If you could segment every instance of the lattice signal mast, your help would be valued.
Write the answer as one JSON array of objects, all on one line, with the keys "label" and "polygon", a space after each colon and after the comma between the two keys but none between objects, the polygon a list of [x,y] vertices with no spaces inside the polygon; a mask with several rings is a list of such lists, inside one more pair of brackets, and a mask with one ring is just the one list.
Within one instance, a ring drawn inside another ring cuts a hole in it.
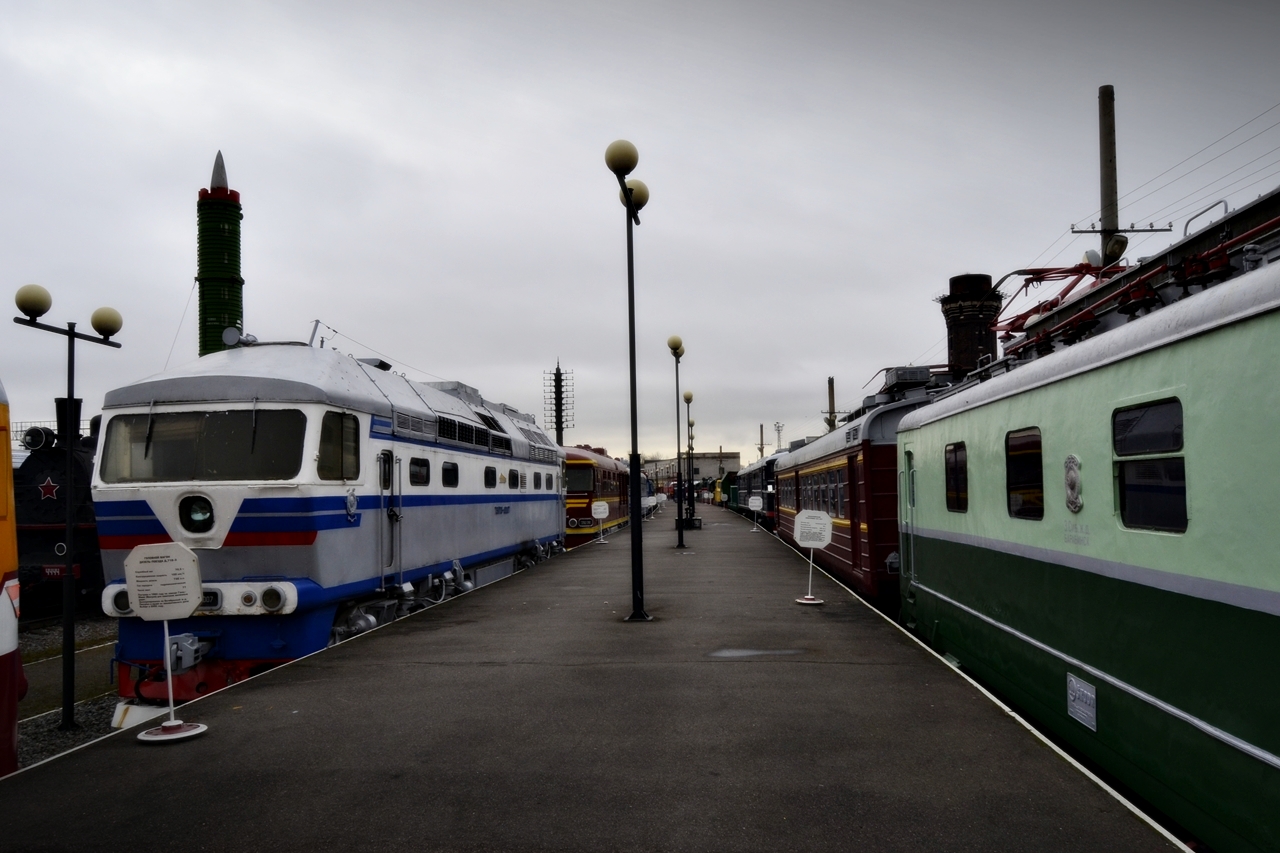
[{"label": "lattice signal mast", "polygon": [[554,426],[557,445],[564,446],[564,430],[574,427],[573,418],[574,384],[572,370],[562,370],[558,362],[554,371],[544,371],[544,423]]}]

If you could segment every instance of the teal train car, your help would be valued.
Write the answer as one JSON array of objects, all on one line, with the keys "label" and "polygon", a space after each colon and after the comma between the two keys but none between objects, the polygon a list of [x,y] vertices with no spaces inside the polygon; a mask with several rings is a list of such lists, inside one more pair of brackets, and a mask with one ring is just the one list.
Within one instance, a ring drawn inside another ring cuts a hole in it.
[{"label": "teal train car", "polygon": [[919,636],[989,684],[1218,852],[1280,850],[1280,443],[1275,438],[1280,401],[1273,356],[1280,348],[1280,195],[1272,192],[1201,232],[1069,299],[1048,300],[1010,325],[1003,358],[988,362],[900,422],[898,437],[901,621]]}]

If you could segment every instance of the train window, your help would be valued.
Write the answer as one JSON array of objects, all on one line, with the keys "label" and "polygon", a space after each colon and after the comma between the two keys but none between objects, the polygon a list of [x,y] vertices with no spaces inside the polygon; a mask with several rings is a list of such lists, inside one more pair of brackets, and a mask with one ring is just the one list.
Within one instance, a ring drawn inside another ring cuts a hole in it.
[{"label": "train window", "polygon": [[515,469],[510,469],[507,476],[508,486],[510,490],[515,490],[519,488],[519,472]]},{"label": "train window", "polygon": [[[1128,528],[1182,533],[1188,527],[1184,457],[1179,456],[1123,460],[1117,463],[1118,493],[1122,523]],[[1119,456],[1176,452],[1183,449],[1183,416],[1181,402],[1177,398],[1114,411],[1112,419],[1114,451]]]},{"label": "train window", "polygon": [[1122,521],[1125,527],[1170,532],[1185,532],[1188,524],[1186,500],[1185,463],[1182,457],[1125,461],[1118,464],[1119,496]]},{"label": "train window", "polygon": [[539,490],[542,488],[542,474],[539,472],[535,472],[533,482],[534,483],[533,488]]},{"label": "train window", "polygon": [[1006,472],[1008,511],[1011,517],[1024,519],[1039,520],[1044,518],[1044,496],[1041,434],[1039,428],[1033,427],[1010,432],[1006,436]]},{"label": "train window", "polygon": [[[258,409],[118,415],[110,420],[102,450],[101,477],[107,483],[252,480],[285,480],[295,478],[301,469],[306,417],[299,409]],[[358,457],[353,464],[358,472]]]},{"label": "train window", "polygon": [[840,469],[837,473],[837,485],[838,493],[837,506],[838,518],[846,518],[846,470]]},{"label": "train window", "polygon": [[565,487],[567,492],[589,492],[593,490],[593,471],[590,466],[575,466],[567,468],[565,476]]},{"label": "train window", "polygon": [[946,445],[945,452],[945,481],[947,510],[954,512],[967,512],[967,454],[965,442],[958,442]]},{"label": "train window", "polygon": [[485,488],[496,488],[497,484],[497,471],[495,467],[490,466],[486,466],[484,470],[484,484]]},{"label": "train window", "polygon": [[453,488],[458,486],[459,482],[459,473],[458,464],[451,462],[443,462],[441,466],[441,481],[443,486]]},{"label": "train window", "polygon": [[394,457],[392,451],[382,451],[377,455],[380,487],[381,491],[390,491],[392,483],[392,476],[394,461]]},{"label": "train window", "polygon": [[359,433],[359,422],[355,415],[336,412],[326,412],[322,419],[317,471],[320,480],[348,480],[358,478],[360,474]]},{"label": "train window", "polygon": [[1120,456],[1181,451],[1183,446],[1183,414],[1179,399],[1172,399],[1141,406],[1117,410],[1112,414],[1113,444],[1116,455]]},{"label": "train window", "polygon": [[421,458],[411,458],[409,462],[409,471],[410,485],[415,486],[427,486],[430,482],[430,464],[429,460]]},{"label": "train window", "polygon": [[554,474],[547,474],[546,479],[546,486],[547,490],[554,490]]}]

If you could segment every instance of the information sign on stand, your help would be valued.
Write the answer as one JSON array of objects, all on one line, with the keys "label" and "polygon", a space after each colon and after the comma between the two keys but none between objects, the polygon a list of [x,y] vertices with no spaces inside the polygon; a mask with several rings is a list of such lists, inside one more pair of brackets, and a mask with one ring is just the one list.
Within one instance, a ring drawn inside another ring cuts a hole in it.
[{"label": "information sign on stand", "polygon": [[749,532],[758,532],[760,528],[758,526],[758,519],[757,512],[763,508],[763,500],[759,495],[754,495],[748,498],[748,507],[753,513],[753,529]]},{"label": "information sign on stand", "polygon": [[604,521],[608,518],[610,512],[608,503],[604,501],[596,501],[591,504],[592,515],[599,523],[597,544],[607,544],[603,538]]},{"label": "information sign on stand", "polygon": [[809,547],[809,583],[807,596],[796,599],[797,604],[820,605],[823,601],[812,596],[813,549],[826,549],[831,542],[832,526],[831,518],[825,511],[800,511],[795,517],[795,541],[800,547]]},{"label": "information sign on stand", "polygon": [[202,588],[197,555],[181,543],[170,542],[136,546],[125,560],[126,582],[130,604],[134,613],[146,621],[164,621],[164,646],[162,651],[168,687],[169,707],[169,720],[138,735],[139,740],[145,742],[165,742],[193,737],[207,730],[207,725],[186,723],[175,718],[172,678],[172,653],[170,647],[169,620],[186,618],[192,615],[202,601]]}]

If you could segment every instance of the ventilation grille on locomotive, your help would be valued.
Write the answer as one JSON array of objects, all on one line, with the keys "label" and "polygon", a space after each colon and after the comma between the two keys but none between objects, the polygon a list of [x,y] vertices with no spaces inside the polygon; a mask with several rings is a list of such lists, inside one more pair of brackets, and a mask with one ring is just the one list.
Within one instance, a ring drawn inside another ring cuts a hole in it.
[{"label": "ventilation grille on locomotive", "polygon": [[395,427],[397,433],[406,434],[422,438],[428,438],[432,437],[431,421],[401,412],[396,412]]}]

